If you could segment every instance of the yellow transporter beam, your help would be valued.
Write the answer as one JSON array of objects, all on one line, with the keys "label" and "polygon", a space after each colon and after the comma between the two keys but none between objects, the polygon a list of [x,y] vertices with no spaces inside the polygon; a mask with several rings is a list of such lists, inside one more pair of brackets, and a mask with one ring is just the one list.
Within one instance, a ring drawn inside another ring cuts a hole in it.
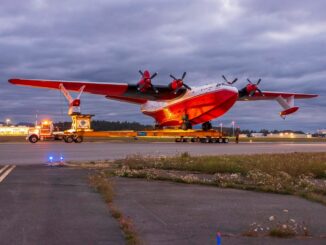
[{"label": "yellow transporter beam", "polygon": [[177,137],[213,137],[217,138],[222,137],[222,134],[218,131],[212,130],[208,131],[196,130],[171,130],[168,129],[164,130],[157,130],[135,131],[104,131],[84,132],[83,136],[88,137],[172,137],[170,138]]}]

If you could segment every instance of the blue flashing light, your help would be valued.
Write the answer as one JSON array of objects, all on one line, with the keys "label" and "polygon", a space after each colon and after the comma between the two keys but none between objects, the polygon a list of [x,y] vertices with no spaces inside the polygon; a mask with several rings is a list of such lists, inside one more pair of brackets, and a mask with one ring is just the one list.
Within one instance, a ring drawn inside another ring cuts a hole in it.
[{"label": "blue flashing light", "polygon": [[49,156],[49,161],[52,162],[53,160],[53,156]]},{"label": "blue flashing light", "polygon": [[221,233],[219,232],[217,232],[216,237],[216,243],[217,245],[221,245]]},{"label": "blue flashing light", "polygon": [[63,161],[64,159],[64,157],[62,155],[60,158],[60,161]]}]

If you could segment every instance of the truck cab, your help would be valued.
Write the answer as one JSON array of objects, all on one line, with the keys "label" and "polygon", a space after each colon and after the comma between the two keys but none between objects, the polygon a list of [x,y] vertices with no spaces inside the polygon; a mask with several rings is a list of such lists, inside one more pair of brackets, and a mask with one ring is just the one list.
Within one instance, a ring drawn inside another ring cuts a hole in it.
[{"label": "truck cab", "polygon": [[28,134],[26,139],[30,141],[31,143],[35,143],[39,141],[40,140],[44,140],[51,139],[51,141],[54,137],[53,134],[54,130],[54,126],[52,121],[48,120],[42,120],[40,124],[36,124],[36,126],[34,127],[29,129]]}]

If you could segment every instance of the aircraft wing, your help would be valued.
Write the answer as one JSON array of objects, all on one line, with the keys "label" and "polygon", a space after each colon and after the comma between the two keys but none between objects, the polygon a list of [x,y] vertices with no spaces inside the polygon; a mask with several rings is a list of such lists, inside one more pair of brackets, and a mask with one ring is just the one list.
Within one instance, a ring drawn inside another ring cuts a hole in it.
[{"label": "aircraft wing", "polygon": [[23,86],[52,89],[60,90],[61,84],[69,91],[78,92],[85,85],[83,92],[104,96],[109,99],[119,100],[131,103],[142,104],[149,100],[154,101],[159,101],[170,100],[178,97],[182,95],[186,92],[186,89],[180,89],[176,93],[167,86],[161,85],[155,85],[157,92],[151,90],[144,92],[138,91],[137,85],[130,84],[126,83],[112,83],[71,81],[47,80],[36,80],[30,79],[12,78],[14,79],[9,79],[9,83],[16,85]]},{"label": "aircraft wing", "polygon": [[252,96],[245,96],[239,97],[238,101],[246,101],[265,100],[274,100],[278,98],[279,97],[281,97],[285,99],[289,98],[298,99],[307,99],[316,97],[319,95],[314,94],[310,94],[294,93],[280,92],[262,91],[262,94],[258,93],[260,92],[254,92],[256,93]]},{"label": "aircraft wing", "polygon": [[294,105],[295,98],[296,99],[307,99],[316,97],[319,95],[313,94],[292,93],[282,92],[278,92],[262,91],[260,94],[257,90],[252,96],[244,95],[246,96],[239,96],[238,100],[243,101],[267,100],[274,100],[278,102],[283,109],[280,113],[280,116],[283,118],[295,112],[300,108]]}]

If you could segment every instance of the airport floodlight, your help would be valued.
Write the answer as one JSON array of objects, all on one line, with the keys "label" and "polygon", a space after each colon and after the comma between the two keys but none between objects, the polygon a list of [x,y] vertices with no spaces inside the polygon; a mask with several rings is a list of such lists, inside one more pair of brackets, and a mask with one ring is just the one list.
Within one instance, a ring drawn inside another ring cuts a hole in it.
[{"label": "airport floodlight", "polygon": [[235,136],[235,121],[232,121],[231,124],[232,124],[233,136]]},{"label": "airport floodlight", "polygon": [[7,127],[11,121],[11,119],[7,118],[6,121]]}]

